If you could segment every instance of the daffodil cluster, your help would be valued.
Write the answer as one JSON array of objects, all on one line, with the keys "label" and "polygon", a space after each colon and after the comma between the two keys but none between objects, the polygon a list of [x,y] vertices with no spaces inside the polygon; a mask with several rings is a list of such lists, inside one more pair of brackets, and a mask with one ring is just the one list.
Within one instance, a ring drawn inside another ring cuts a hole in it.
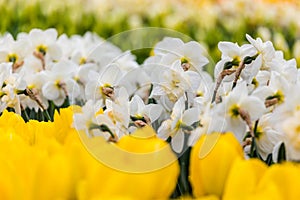
[{"label": "daffodil cluster", "polygon": [[[7,145],[7,152],[0,157],[11,162],[12,172],[18,171],[15,167],[31,154],[34,168],[26,173],[31,181],[29,185],[21,178],[17,195],[28,195],[28,199],[43,199],[49,188],[57,186],[47,186],[56,182],[55,176],[51,175],[45,189],[40,192],[32,191],[39,182],[37,173],[49,170],[49,174],[53,174],[59,169],[66,176],[59,191],[51,192],[59,195],[48,198],[72,198],[85,199],[119,197],[124,193],[130,198],[168,198],[174,189],[178,175],[178,158],[181,170],[176,190],[184,194],[192,194],[197,197],[214,194],[217,198],[240,199],[243,194],[248,198],[256,197],[256,190],[263,193],[259,197],[263,199],[271,191],[276,190],[280,199],[287,197],[274,173],[294,170],[295,174],[287,172],[286,177],[297,176],[298,165],[290,164],[300,160],[300,141],[299,132],[300,98],[297,92],[300,87],[300,75],[295,59],[286,60],[282,51],[275,49],[272,42],[246,35],[247,44],[243,44],[221,41],[217,45],[222,57],[215,65],[213,77],[205,69],[210,63],[209,55],[201,44],[195,41],[184,41],[178,38],[166,37],[155,44],[149,57],[140,65],[131,51],[123,51],[115,45],[91,33],[87,33],[83,36],[58,35],[55,29],[34,29],[27,33],[20,33],[15,40],[8,34],[1,38],[0,55],[1,62],[0,81],[0,103],[3,134],[3,146]],[[95,168],[88,165],[80,166],[87,161],[69,160],[73,151],[80,151],[70,147],[75,139],[79,145],[80,138],[87,149],[100,163],[94,162]],[[236,193],[232,188],[244,180],[239,179],[240,168],[253,173],[252,187],[244,193]],[[14,178],[8,174],[4,184],[7,198],[16,193],[9,193],[9,184]],[[159,185],[162,176],[170,178],[167,184],[159,190],[153,185]],[[269,165],[286,161],[291,163],[269,168],[265,170]],[[142,190],[137,190],[135,185],[148,185]],[[292,189],[291,196],[299,198],[298,193]],[[7,157],[11,150],[14,154],[11,158]],[[65,168],[57,168],[60,161]],[[78,174],[88,168],[89,173]],[[62,108],[72,104],[68,111]],[[126,184],[127,180],[133,180],[133,184]],[[7,111],[13,111],[23,117],[25,122],[20,116]],[[145,183],[141,177],[149,177]],[[79,168],[72,172],[73,165]],[[17,157],[22,160],[10,160]],[[238,157],[242,162],[235,162]],[[16,177],[24,177],[21,173]],[[273,185],[266,184],[273,181]],[[104,187],[99,189],[98,184]]]},{"label": "daffodil cluster", "polygon": [[150,125],[157,131],[159,137],[170,142],[174,151],[179,154],[194,143],[204,133],[232,131],[243,146],[247,155],[256,156],[266,161],[278,162],[278,156],[283,150],[287,160],[299,160],[298,127],[297,119],[299,108],[296,91],[299,87],[299,74],[295,59],[285,60],[282,51],[276,50],[271,41],[264,41],[260,38],[253,39],[250,35],[245,35],[249,43],[241,45],[230,42],[219,42],[218,47],[222,55],[215,67],[213,79],[204,69],[209,63],[208,54],[202,45],[194,41],[184,42],[178,38],[166,37],[154,46],[151,55],[140,66],[130,51],[123,52],[120,48],[92,33],[87,33],[83,36],[75,36],[58,35],[55,29],[34,29],[27,33],[20,33],[15,40],[8,34],[1,39],[0,55],[1,59],[1,95],[0,104],[1,112],[7,109],[22,115],[27,122],[29,119],[52,120],[55,109],[71,104],[82,106],[83,113],[74,114],[74,126],[78,130],[84,130],[89,137],[102,136],[108,140],[116,141],[138,128]]}]

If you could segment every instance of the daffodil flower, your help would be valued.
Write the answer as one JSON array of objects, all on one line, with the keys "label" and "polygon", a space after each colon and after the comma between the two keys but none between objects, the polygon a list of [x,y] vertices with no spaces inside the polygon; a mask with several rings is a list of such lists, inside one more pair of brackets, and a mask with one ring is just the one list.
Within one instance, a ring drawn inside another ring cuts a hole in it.
[{"label": "daffodil flower", "polygon": [[159,118],[162,112],[162,106],[158,104],[149,104],[145,105],[145,104],[141,98],[140,96],[134,95],[131,100],[130,103],[130,115],[134,120],[135,121],[140,120],[147,124],[147,120],[144,118],[149,118],[149,123],[152,123]]},{"label": "daffodil flower", "polygon": [[103,100],[104,104],[106,98],[114,98],[114,87],[117,86],[119,80],[121,75],[121,72],[119,68],[116,64],[110,64],[100,75],[96,72],[90,72],[89,75],[90,80],[87,83],[85,89],[85,94],[87,99],[99,100]]},{"label": "daffodil flower", "polygon": [[0,61],[3,62],[9,62],[13,63],[12,68],[13,66],[13,71],[20,71],[20,67],[24,64],[24,59],[29,56],[30,52],[30,44],[28,40],[24,39],[17,40],[15,41],[11,35],[7,34],[3,39],[1,42],[0,53]]},{"label": "daffodil flower", "polygon": [[246,34],[246,37],[247,39],[250,43],[256,49],[258,53],[262,55],[262,65],[260,69],[265,70],[270,70],[270,65],[275,57],[275,50],[271,41],[264,42],[260,39],[262,38],[259,38],[253,39],[250,35]]},{"label": "daffodil flower", "polygon": [[270,107],[284,102],[285,100],[286,92],[287,92],[290,85],[286,79],[277,72],[276,71],[272,71],[270,75],[270,79],[267,85],[259,87],[253,91],[252,95],[257,97],[261,99],[261,100],[266,102],[265,103],[266,107]]},{"label": "daffodil flower", "polygon": [[50,61],[55,60],[57,60],[56,61],[60,59],[62,55],[62,51],[58,44],[57,43],[57,37],[58,33],[57,33],[56,29],[51,28],[44,31],[43,31],[39,29],[33,29],[29,32],[28,37],[28,38],[32,44],[33,50],[33,52],[37,52],[37,56],[46,57],[46,61],[48,58]]},{"label": "daffodil flower", "polygon": [[259,120],[255,134],[255,139],[257,150],[260,156],[261,156],[263,160],[266,160],[269,155],[273,152],[274,148],[278,143],[282,143],[284,138],[284,135],[280,132],[274,129],[271,122],[270,121],[271,116],[272,118],[272,114],[268,113],[268,114],[263,115]]},{"label": "daffodil flower", "polygon": [[165,120],[161,125],[158,130],[158,136],[163,139],[168,139],[168,137],[172,137],[171,141],[171,145],[173,150],[178,153],[181,153],[183,149],[184,143],[184,135],[185,131],[190,131],[193,129],[191,126],[193,123],[198,121],[198,109],[196,108],[192,108],[186,109],[185,106],[185,101],[184,97],[182,97],[178,99],[173,108],[173,110],[171,114],[170,119]]},{"label": "daffodil flower", "polygon": [[204,66],[209,63],[208,59],[204,56],[204,48],[198,43],[194,41],[192,41],[181,45],[174,49],[170,50],[167,54],[163,55],[161,59],[161,63],[165,65],[170,65],[176,61],[180,61],[181,67],[182,67],[184,71],[189,71],[187,70],[191,69],[199,73],[203,72],[203,66]]},{"label": "daffodil flower", "polygon": [[120,139],[123,135],[127,135],[128,133],[129,122],[130,120],[129,96],[125,88],[121,87],[120,89],[116,91],[114,100],[108,99],[107,98],[105,103],[106,107],[105,113],[107,113],[110,117],[114,123],[116,128],[116,134]]},{"label": "daffodil flower", "polygon": [[244,120],[241,111],[246,111],[249,115],[249,121],[252,122],[256,120],[262,116],[265,111],[265,106],[263,101],[256,97],[248,94],[248,90],[245,82],[242,82],[227,96],[223,98],[223,101],[217,105],[217,112],[226,119],[226,125],[224,129],[225,131],[229,131],[233,132],[239,141],[241,142],[246,134],[247,122],[246,124]]},{"label": "daffodil flower", "polygon": [[68,96],[71,100],[72,99],[76,98],[79,94],[79,87],[77,83],[72,79],[72,74],[76,66],[70,61],[61,61],[57,63],[52,67],[51,71],[43,71],[43,74],[46,80],[42,88],[42,92],[45,97],[49,100],[52,100],[57,106],[61,106]]},{"label": "daffodil flower", "polygon": [[[217,63],[214,71],[214,75],[217,79],[220,75],[223,70],[233,69],[231,70],[237,70],[241,63],[245,61],[243,60],[248,56],[252,57],[256,55],[256,50],[251,45],[247,44],[240,46],[238,44],[229,42],[219,42],[218,47],[222,53],[222,55],[221,60]],[[256,75],[261,66],[262,61],[261,61],[260,57],[259,57],[254,60],[257,62],[253,62],[249,64],[246,64],[245,68],[242,70],[241,74],[242,78],[248,80]],[[235,73],[230,74],[232,75],[225,76],[223,80],[229,82],[229,81],[233,81],[235,77]]]},{"label": "daffodil flower", "polygon": [[166,95],[171,102],[175,103],[179,98],[183,96],[185,92],[191,90],[191,85],[188,74],[184,72],[185,71],[181,68],[180,61],[176,61],[172,64],[171,68],[165,67],[162,72],[158,74],[158,82],[153,83],[153,89],[151,93],[150,97],[158,97]]},{"label": "daffodil flower", "polygon": [[96,137],[100,136],[105,138],[108,139],[113,135],[114,135],[115,129],[115,125],[112,120],[108,115],[104,114],[102,101],[99,101],[95,102],[91,100],[89,100],[82,108],[82,112],[78,113],[75,113],[73,117],[74,118],[73,127],[74,127],[79,131],[84,131],[88,137]]}]

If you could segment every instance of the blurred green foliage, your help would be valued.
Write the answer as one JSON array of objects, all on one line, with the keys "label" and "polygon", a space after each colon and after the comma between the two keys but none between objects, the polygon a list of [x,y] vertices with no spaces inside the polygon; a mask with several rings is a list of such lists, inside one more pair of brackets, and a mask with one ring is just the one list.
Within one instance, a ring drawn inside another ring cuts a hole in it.
[{"label": "blurred green foliage", "polygon": [[[2,0],[0,4],[0,33],[10,32],[15,38],[19,32],[28,32],[33,28],[37,28],[46,29],[52,27],[56,28],[59,34],[65,33],[69,36],[76,34],[82,35],[88,31],[95,32],[104,38],[108,38],[116,34],[136,27],[132,27],[130,12],[116,15],[117,12],[110,12],[115,8],[105,10],[106,13],[100,13],[101,9],[96,9],[92,12],[84,9],[84,5],[72,5],[64,4],[48,10],[43,7],[52,5],[49,3],[46,5],[41,1],[36,0],[29,4],[19,0],[12,1],[8,0]],[[163,12],[153,15],[141,12],[138,15],[140,22],[139,27],[161,27],[170,28],[185,34],[194,39],[204,44],[215,63],[220,59],[220,53],[217,47],[218,41],[228,41],[237,42],[241,44],[245,42],[245,34],[247,33],[255,37],[261,35],[258,31],[260,27],[266,27],[271,35],[270,39],[274,39],[275,35],[278,33],[282,36],[284,45],[274,43],[276,48],[284,50],[286,59],[295,56],[293,53],[294,44],[299,37],[297,34],[297,25],[292,23],[287,26],[276,24],[276,19],[250,18],[246,15],[226,16],[222,14],[214,14],[215,19],[208,25],[203,25],[203,21],[208,20],[212,16],[198,15],[196,16],[192,14],[183,18],[173,25],[169,25],[166,19],[171,15],[177,15],[181,13],[176,13],[171,9],[167,9]],[[140,63],[148,56],[150,51],[147,47],[144,51],[133,51],[137,56]],[[121,48],[126,49],[126,43],[131,41],[125,40],[122,43]],[[199,16],[204,19],[199,20]],[[201,13],[201,7],[198,12]],[[299,57],[296,61],[300,61]]]}]

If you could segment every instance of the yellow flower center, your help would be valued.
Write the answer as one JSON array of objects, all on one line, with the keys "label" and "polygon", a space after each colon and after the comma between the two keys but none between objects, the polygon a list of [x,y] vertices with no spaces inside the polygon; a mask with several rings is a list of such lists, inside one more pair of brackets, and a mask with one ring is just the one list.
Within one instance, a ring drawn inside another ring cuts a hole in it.
[{"label": "yellow flower center", "polygon": [[178,120],[175,126],[175,130],[179,130],[182,124],[183,124],[182,120]]},{"label": "yellow flower center", "polygon": [[229,110],[230,116],[233,117],[238,117],[239,115],[239,106],[236,104],[235,104],[231,106]]},{"label": "yellow flower center", "polygon": [[48,50],[47,46],[46,46],[42,44],[36,47],[37,52],[39,52],[45,56],[47,52],[47,48]]},{"label": "yellow flower center", "polygon": [[251,83],[253,84],[256,89],[259,85],[259,83],[256,78],[253,78]]},{"label": "yellow flower center", "polygon": [[6,60],[8,62],[16,63],[18,60],[18,55],[14,53],[10,53],[12,54],[8,54]]},{"label": "yellow flower center", "polygon": [[79,63],[81,65],[85,64],[87,60],[85,57],[81,57]]},{"label": "yellow flower center", "polygon": [[277,99],[278,103],[279,104],[284,102],[284,95],[279,89],[275,94],[266,98],[266,100],[275,99]]},{"label": "yellow flower center", "polygon": [[100,108],[95,114],[95,116],[99,115],[104,114],[104,112],[103,108]]},{"label": "yellow flower center", "polygon": [[260,139],[260,138],[263,134],[263,129],[259,126],[257,126],[256,132],[253,134],[255,134],[255,138]]},{"label": "yellow flower center", "polygon": [[201,91],[197,91],[196,96],[196,97],[200,97],[204,96],[203,92]]},{"label": "yellow flower center", "polygon": [[181,60],[181,64],[188,63],[189,63],[189,61],[186,57],[182,57]]},{"label": "yellow flower center", "polygon": [[99,89],[100,89],[101,94],[106,95],[104,92],[105,88],[112,88],[111,84],[107,83],[103,84],[102,87],[101,85]]}]

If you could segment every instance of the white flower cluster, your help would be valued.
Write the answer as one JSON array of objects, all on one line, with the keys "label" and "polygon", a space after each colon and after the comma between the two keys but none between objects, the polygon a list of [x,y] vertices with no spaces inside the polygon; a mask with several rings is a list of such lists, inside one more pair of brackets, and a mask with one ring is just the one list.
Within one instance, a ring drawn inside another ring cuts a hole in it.
[{"label": "white flower cluster", "polygon": [[83,36],[75,35],[71,37],[64,35],[58,36],[55,29],[42,30],[34,29],[28,33],[20,33],[15,41],[9,33],[1,38],[0,53],[1,68],[0,75],[1,86],[0,95],[0,106],[1,112],[9,106],[19,113],[26,108],[45,111],[51,101],[59,108],[66,100],[73,104],[83,105],[82,112],[74,114],[74,126],[79,130],[84,130],[90,137],[103,136],[109,140],[114,141],[140,127],[150,125],[156,129],[158,136],[171,142],[173,150],[178,153],[182,153],[185,147],[193,145],[200,136],[205,133],[232,131],[246,150],[255,141],[256,150],[262,159],[266,160],[272,153],[274,162],[277,162],[278,149],[285,143],[287,159],[292,160],[300,160],[300,96],[298,92],[300,85],[300,78],[295,59],[285,60],[281,51],[276,51],[270,41],[264,42],[259,38],[254,39],[250,35],[245,35],[249,43],[241,46],[235,43],[227,42],[219,42],[218,47],[222,54],[221,59],[215,66],[214,80],[203,68],[210,62],[206,57],[206,52],[200,44],[194,41],[184,43],[181,39],[166,37],[154,46],[153,55],[147,58],[142,65],[138,64],[130,51],[123,52],[116,46],[91,33],[87,33]]},{"label": "white flower cluster", "polygon": [[[276,51],[270,41],[264,42],[259,38],[253,39],[250,35],[245,35],[249,43],[241,46],[235,43],[227,42],[220,42],[218,46],[222,54],[221,60],[217,63],[215,69],[215,80],[202,68],[210,61],[204,56],[205,52],[199,43],[193,41],[185,43],[177,38],[165,38],[156,44],[153,50],[153,56],[148,57],[142,65],[124,74],[118,65],[110,66],[101,78],[99,84],[94,84],[93,91],[97,91],[94,96],[83,108],[83,113],[75,114],[75,125],[78,129],[83,130],[90,136],[100,135],[105,137],[109,140],[115,140],[137,128],[147,124],[152,126],[157,130],[158,136],[170,142],[174,151],[181,154],[186,146],[192,146],[202,134],[206,133],[231,131],[244,147],[246,153],[255,140],[255,148],[260,157],[265,160],[271,155],[274,162],[277,162],[277,157],[280,146],[284,143],[288,160],[300,160],[300,123],[299,119],[300,107],[300,95],[296,92],[300,87],[300,78],[295,59],[285,60],[281,51]],[[110,74],[111,79],[104,79],[106,74]]]}]

